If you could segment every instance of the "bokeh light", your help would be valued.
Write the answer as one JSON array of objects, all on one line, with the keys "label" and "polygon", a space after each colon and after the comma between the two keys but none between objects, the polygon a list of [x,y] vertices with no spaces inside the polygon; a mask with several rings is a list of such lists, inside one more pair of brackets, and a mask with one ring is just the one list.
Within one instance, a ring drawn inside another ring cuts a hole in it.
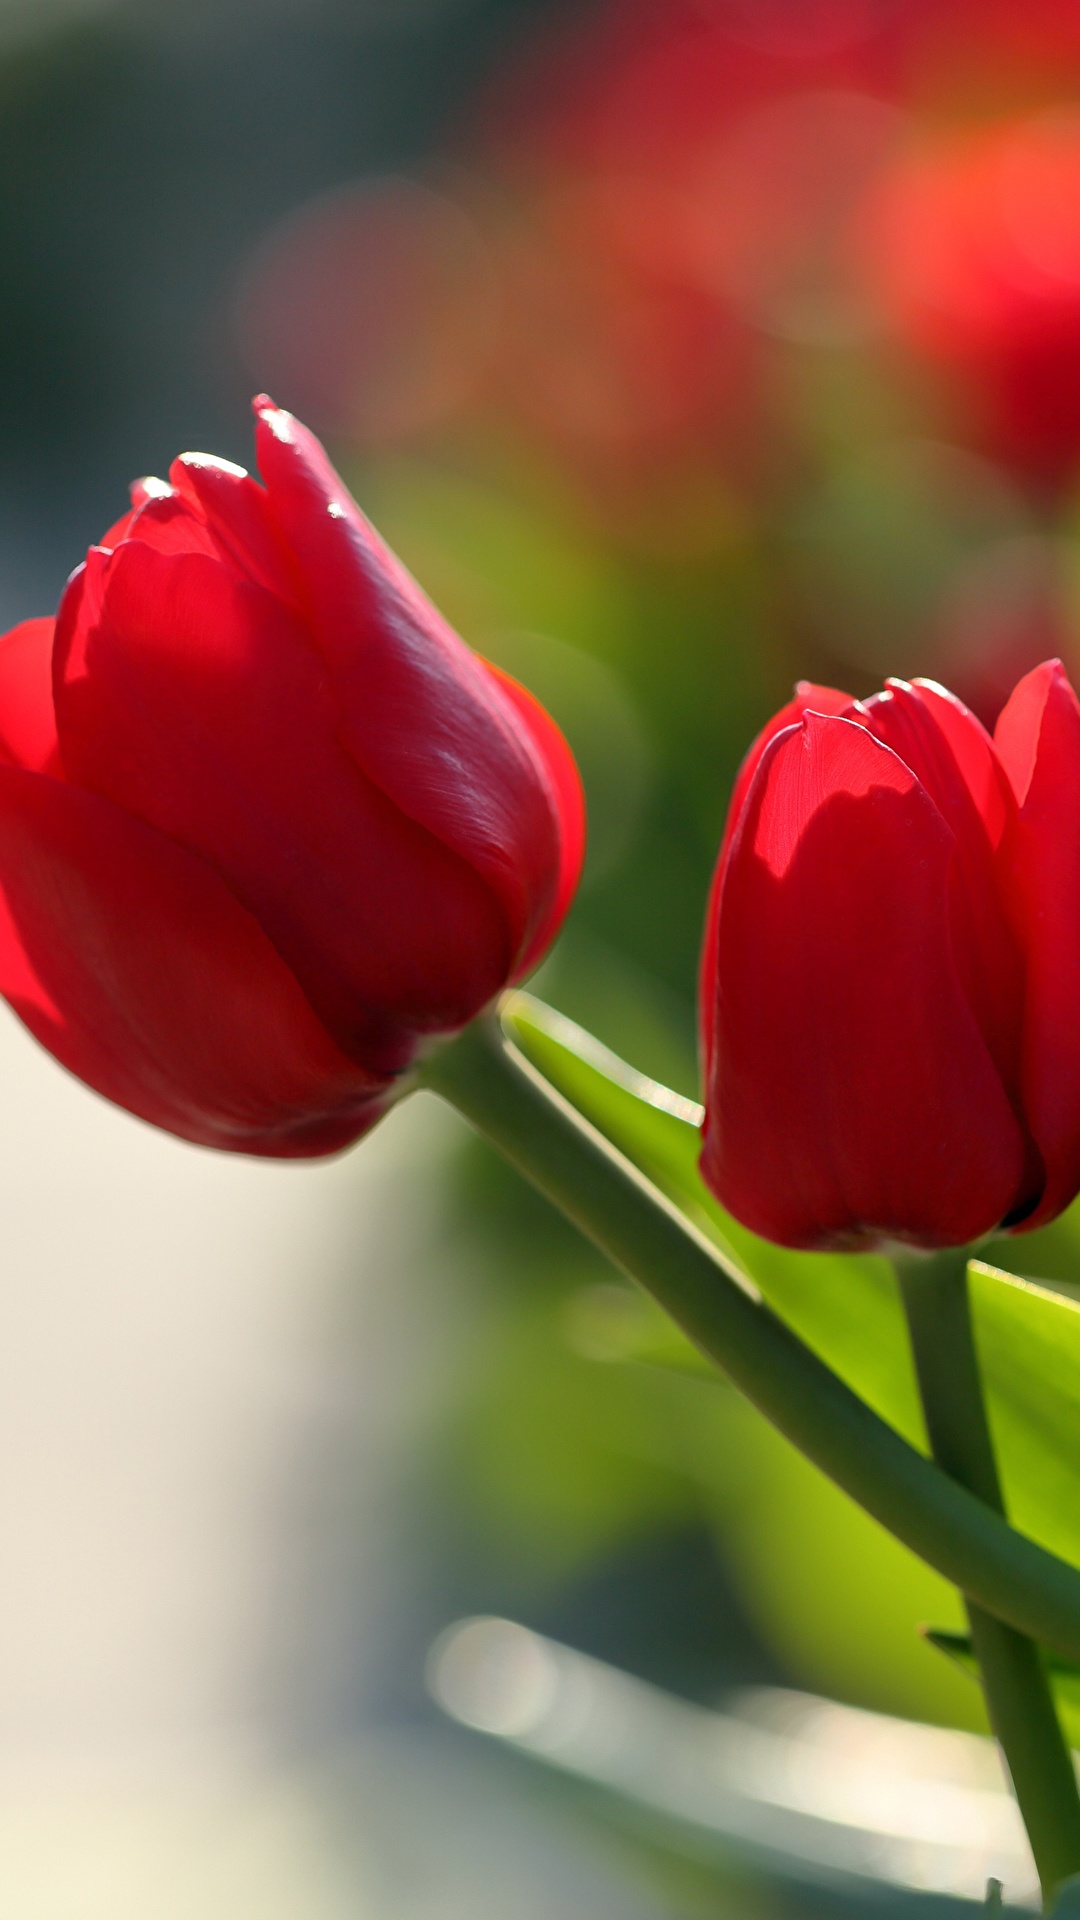
[{"label": "bokeh light", "polygon": [[429,187],[401,177],[365,181],[327,195],[290,217],[262,244],[249,265],[237,297],[237,325],[245,357],[264,372],[268,389],[289,394],[292,407],[319,431],[367,446],[397,444],[459,412],[473,396],[492,352],[498,327],[497,284],[483,238],[458,203]]}]

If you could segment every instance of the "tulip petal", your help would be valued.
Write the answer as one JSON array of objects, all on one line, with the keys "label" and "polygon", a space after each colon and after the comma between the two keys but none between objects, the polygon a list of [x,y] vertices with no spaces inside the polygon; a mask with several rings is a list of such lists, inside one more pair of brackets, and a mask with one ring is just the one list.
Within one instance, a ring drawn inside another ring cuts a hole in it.
[{"label": "tulip petal", "polygon": [[510,700],[530,734],[556,794],[557,811],[561,826],[559,881],[548,914],[536,930],[531,943],[516,965],[514,980],[521,980],[534,966],[565,917],[579,881],[586,846],[586,819],[585,798],[577,765],[561,731],[537,699],[509,675],[489,662],[480,662],[494,676],[503,694]]},{"label": "tulip petal", "polygon": [[1046,1188],[1039,1206],[1023,1223],[1026,1230],[1054,1217],[1080,1190],[1080,705],[1060,662],[1052,660],[1022,678],[999,719],[995,735],[996,749],[1013,785],[1020,812],[1001,848],[1008,895],[1027,964],[1022,1066],[1023,1101],[1028,1124],[1046,1164]]},{"label": "tulip petal", "polygon": [[998,760],[991,738],[975,715],[944,688],[926,679],[910,683],[890,678],[884,691],[859,704],[858,718],[912,768],[957,835],[965,843],[976,839],[992,851],[999,845],[1015,807],[1010,785]]},{"label": "tulip petal", "polygon": [[731,849],[717,905],[714,959],[704,988],[717,996],[715,1043],[709,1061],[703,1174],[722,1202],[745,1224],[772,1239],[802,1247],[852,1246],[884,1235],[929,1245],[960,1244],[984,1234],[1010,1212],[1023,1185],[1026,1144],[959,979],[953,956],[950,889],[954,842],[946,822],[910,769],[858,723],[808,714],[801,724],[776,737],[760,760]]},{"label": "tulip petal", "polygon": [[939,684],[925,679],[916,679],[911,685],[949,744],[968,791],[978,811],[991,846],[997,848],[1016,809],[1011,788],[994,748],[992,739],[978,718],[954,695]]},{"label": "tulip petal", "polygon": [[260,928],[212,869],[103,799],[53,779],[0,765],[0,989],[35,1036],[72,1072],[109,1099],[162,1128],[201,1144],[274,1157],[305,1157],[335,1150],[364,1132],[385,1108],[389,1090],[342,1055],[316,1017],[296,981]]},{"label": "tulip petal", "polygon": [[24,622],[0,638],[0,761],[34,771],[57,773],[59,765],[55,713],[53,701],[51,656],[55,621],[48,617]]},{"label": "tulip petal", "polygon": [[140,541],[162,554],[200,553],[218,558],[219,550],[202,516],[172,487],[164,487],[155,491],[100,542],[98,546],[111,551],[132,540]]},{"label": "tulip petal", "polygon": [[831,716],[849,715],[858,705],[853,696],[838,689],[800,680],[793,697],[766,725],[756,737],[741,763],[734,782],[720,856],[722,863],[761,757],[772,740],[788,727],[799,722],[808,711]]},{"label": "tulip petal", "polygon": [[[1015,1103],[1019,1103],[1023,962],[1000,892],[996,847],[1016,806],[1009,785],[982,724],[955,698],[930,683],[915,685],[890,679],[885,691],[862,703],[862,722],[911,769],[943,816],[954,836],[955,879],[953,929],[957,962],[963,984],[996,1065]],[[1033,1164],[1032,1184],[1041,1185],[1042,1170]]]},{"label": "tulip petal", "polygon": [[132,489],[133,507],[103,537],[97,546],[112,551],[125,541],[140,541],[162,554],[199,553],[221,560],[293,605],[299,598],[295,576],[278,542],[268,512],[265,491],[243,468],[215,456],[189,452],[172,463],[169,482],[153,479],[136,483]]},{"label": "tulip petal", "polygon": [[129,485],[129,493],[131,504],[122,516],[107,530],[96,544],[102,548],[113,549],[129,536],[131,529],[142,510],[150,501],[168,498],[174,491],[169,483],[156,476],[145,476]]},{"label": "tulip petal", "polygon": [[256,402],[258,457],[278,535],[299,564],[310,618],[344,701],[342,737],[364,771],[398,806],[481,873],[502,900],[513,935],[516,965],[531,950],[540,927],[550,922],[560,881],[560,828],[555,789],[531,735],[523,732],[513,706],[366,521],[313,435],[264,397]]},{"label": "tulip petal", "polygon": [[217,555],[293,605],[300,597],[294,570],[277,540],[265,491],[243,468],[213,456],[189,452],[173,462],[169,476],[181,499],[205,524]]},{"label": "tulip petal", "polygon": [[320,656],[281,600],[202,553],[162,554],[133,539],[109,556],[94,550],[62,601],[55,648],[56,703],[62,751],[69,776],[127,809],[213,864],[267,932],[340,1045],[375,1071],[396,1072],[411,1058],[417,1033],[450,1031],[473,1017],[509,977],[512,952],[500,901],[471,866],[397,809],[362,773],[340,742],[340,706]]},{"label": "tulip petal", "polygon": [[[767,724],[756,737],[737,772],[728,809],[723,837],[713,877],[707,906],[700,974],[701,980],[713,972],[716,919],[715,907],[731,842],[737,827],[757,767],[766,748],[779,733],[802,720],[805,713],[810,710],[827,715],[847,714],[858,705],[852,696],[839,690],[805,681],[799,681],[793,698]],[[703,1063],[710,1056],[713,1042],[714,1006],[713,995],[701,995],[699,999],[700,1052]]]}]

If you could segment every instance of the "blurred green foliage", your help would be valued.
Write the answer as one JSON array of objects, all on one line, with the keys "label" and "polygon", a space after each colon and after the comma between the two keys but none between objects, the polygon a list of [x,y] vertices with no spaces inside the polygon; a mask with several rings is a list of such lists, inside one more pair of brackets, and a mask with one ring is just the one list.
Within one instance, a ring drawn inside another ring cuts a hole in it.
[{"label": "blurred green foliage", "polygon": [[[587,1594],[597,1563],[651,1537],[659,1554],[671,1532],[705,1524],[717,1545],[717,1588],[729,1584],[760,1638],[762,1668],[855,1703],[959,1726],[986,1728],[980,1697],[919,1634],[919,1625],[962,1626],[959,1597],[856,1508],[723,1386],[644,1364],[633,1299],[610,1289],[600,1262],[565,1239],[545,1254],[532,1240],[535,1200],[517,1192],[514,1176],[490,1166],[481,1198],[456,1225],[484,1282],[490,1317],[461,1381],[458,1408],[437,1450],[459,1523],[474,1529],[494,1587],[513,1590],[520,1614],[543,1624],[559,1592]],[[598,853],[559,947],[539,978],[542,993],[640,1068],[690,1094],[695,1089],[693,996],[701,913],[730,780],[754,728],[784,696],[798,666],[774,628],[763,551],[738,540],[703,558],[643,556],[579,519],[522,465],[512,484],[473,451],[465,468],[394,462],[357,469],[358,491],[397,548],[472,644],[533,686],[563,725],[584,769]],[[881,464],[882,491],[838,480],[834,525],[854,559],[833,561],[823,534],[814,541],[815,566],[840,565],[841,598],[883,651],[921,628],[906,607],[933,601],[936,577],[1009,524],[1007,483],[981,479],[949,510],[951,475],[967,456],[911,454]],[[831,1311],[839,1345],[828,1356],[905,1429],[920,1432],[899,1303],[882,1262],[788,1256],[756,1243],[750,1268],[808,1337]],[[994,1257],[1051,1280],[1079,1273],[1076,1211],[1050,1230],[994,1246]],[[724,1670],[721,1625],[715,1659],[698,1675],[714,1692]],[[752,1238],[727,1223],[744,1259]],[[745,1646],[738,1640],[731,1673],[742,1678]],[[881,628],[874,594],[895,624]]]},{"label": "blurred green foliage", "polygon": [[[719,1590],[727,1578],[761,1636],[761,1669],[856,1702],[963,1726],[983,1726],[979,1698],[917,1634],[920,1621],[961,1624],[957,1597],[833,1488],[722,1386],[590,1356],[579,1303],[605,1281],[603,1265],[572,1241],[538,1257],[530,1223],[537,1203],[516,1191],[515,1176],[490,1168],[477,1203],[455,1226],[485,1282],[489,1319],[462,1380],[453,1429],[435,1448],[459,1522],[475,1531],[494,1592],[514,1591],[520,1614],[543,1624],[560,1588],[584,1592],[598,1562],[651,1535],[658,1551],[672,1530],[705,1525],[717,1544],[717,1623],[725,1616]],[[600,871],[590,871],[558,949],[538,980],[544,995],[642,1069],[692,1094],[696,1086],[693,997],[704,900],[730,782],[751,733],[785,695],[795,665],[769,635],[762,553],[736,545],[704,559],[642,557],[592,533],[526,473],[511,491],[490,472],[477,476],[475,460],[466,472],[394,462],[355,473],[359,495],[397,549],[471,643],[533,685],[565,729],[584,770]],[[725,1671],[721,1626],[714,1658],[697,1681],[715,1691]],[[854,1345],[883,1358],[871,1324],[849,1326]],[[883,1302],[892,1341],[903,1334],[891,1291]],[[814,1260],[805,1261],[803,1285],[821,1300]],[[738,1643],[731,1677],[746,1677]],[[572,665],[576,652],[603,681]],[[471,1163],[487,1156],[479,1144],[466,1150]]]},{"label": "blurred green foliage", "polygon": [[[526,414],[536,373],[505,322],[499,396],[479,393],[429,425],[374,446],[330,420],[334,449],[365,508],[467,641],[533,688],[563,726],[584,771],[592,828],[586,882],[538,990],[639,1068],[692,1096],[696,1087],[694,990],[705,898],[734,772],[755,731],[804,675],[868,690],[884,672],[936,671],[985,692],[982,634],[1010,650],[1035,600],[1048,651],[1076,629],[1076,515],[1063,500],[1055,519],[980,453],[950,441],[930,380],[876,340],[770,341],[750,460],[696,418],[686,444],[618,433],[580,453]],[[0,590],[12,618],[46,610],[84,544],[115,516],[123,479],[194,443],[248,459],[247,395],[265,372],[237,338],[234,300],[254,248],[327,188],[396,171],[435,184],[512,263],[549,216],[586,202],[590,146],[571,137],[506,162],[506,129],[492,131],[505,63],[543,74],[549,34],[580,21],[582,10],[527,0],[424,7],[280,6],[253,30],[251,8],[222,2],[183,22],[169,9],[123,5],[0,57],[0,561]],[[960,1626],[957,1597],[831,1487],[722,1383],[687,1370],[681,1345],[480,1144],[461,1148],[445,1213],[445,1280],[469,1337],[455,1346],[419,1467],[427,1629],[455,1610],[507,1610],[616,1656],[609,1574],[644,1597],[653,1643],[642,1664],[700,1695],[735,1681],[777,1678],[897,1713],[981,1726],[978,1694],[916,1629]],[[896,1302],[880,1263],[775,1259],[753,1249],[762,1286],[811,1340],[829,1323],[833,1356],[893,1418],[916,1429]],[[637,257],[619,226],[612,279],[574,305],[578,255],[555,244],[547,274],[570,311],[565,326],[534,320],[553,352],[588,345],[580,389],[591,402],[630,342],[627,412],[647,411],[655,310],[619,277]],[[1009,1300],[993,1326],[994,1355],[1040,1342],[1060,1392],[1053,1421],[1030,1394],[1009,1437],[1045,1467],[1068,1448],[1067,1375],[1080,1353]],[[1080,1208],[1047,1230],[994,1248],[994,1257],[1055,1283],[1080,1283]],[[586,34],[568,93],[606,88]],[[705,1542],[707,1574],[691,1595],[678,1554],[685,1542]],[[745,381],[724,320],[714,355],[726,380]],[[675,374],[690,354],[675,326]]]}]

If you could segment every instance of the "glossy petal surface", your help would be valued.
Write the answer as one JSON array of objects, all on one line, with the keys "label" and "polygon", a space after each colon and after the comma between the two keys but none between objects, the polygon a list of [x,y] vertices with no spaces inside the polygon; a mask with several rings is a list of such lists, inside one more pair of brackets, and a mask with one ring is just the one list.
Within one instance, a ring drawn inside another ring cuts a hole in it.
[{"label": "glossy petal surface", "polygon": [[800,725],[776,737],[761,757],[731,845],[719,895],[711,982],[716,1001],[702,1169],[714,1192],[744,1224],[774,1240],[807,1247],[856,1245],[884,1234],[932,1245],[960,1244],[989,1230],[1015,1206],[1025,1179],[1026,1143],[969,1003],[954,957],[953,832],[913,772],[859,723],[810,713]]},{"label": "glossy petal surface", "polygon": [[104,800],[46,777],[0,765],[0,988],[33,1033],[66,1066],[111,1101],[194,1142],[264,1155],[292,1157],[323,1153],[346,1144],[380,1116],[388,1090],[345,1058],[319,1023],[291,973],[259,927],[210,868]]},{"label": "glossy petal surface", "polygon": [[[265,491],[246,471],[233,463],[202,454],[185,454],[175,461],[170,470],[170,480],[187,511],[205,523],[216,554],[231,567],[297,607],[302,597],[297,570],[289,554],[277,538]],[[148,537],[140,524],[139,537]]]},{"label": "glossy petal surface", "polygon": [[766,725],[756,737],[741,764],[734,782],[720,858],[721,865],[760,760],[771,741],[786,728],[801,721],[808,711],[831,716],[849,715],[858,704],[850,694],[837,689],[800,680],[793,697]]},{"label": "glossy petal surface", "polygon": [[584,809],[579,776],[562,735],[529,693],[469,653],[366,523],[312,436],[267,402],[259,408],[267,487],[227,460],[191,453],[131,488],[131,504],[70,578],[56,621],[28,622],[0,639],[0,988],[55,1055],[108,1097],[182,1136],[227,1148],[279,1155],[328,1152],[372,1124],[428,1039],[459,1030],[538,959],[564,918],[583,863]]},{"label": "glossy petal surface", "polygon": [[524,978],[542,955],[566,915],[577,886],[585,854],[586,834],[585,798],[581,778],[565,738],[540,702],[524,687],[492,663],[482,662],[514,709],[533,742],[555,794],[558,814],[561,825],[559,866],[555,891],[546,915],[536,927],[529,945],[516,963],[514,979]]},{"label": "glossy petal surface", "polygon": [[269,508],[278,537],[294,557],[303,585],[304,605],[342,701],[341,737],[365,773],[397,806],[472,865],[499,895],[512,930],[516,955],[527,953],[552,913],[561,882],[561,830],[554,781],[536,741],[523,734],[512,705],[365,520],[317,441],[291,416],[264,402],[258,407],[258,464],[267,484]]},{"label": "glossy petal surface", "polygon": [[0,761],[32,771],[59,773],[59,764],[55,716],[52,693],[51,658],[55,622],[51,618],[26,621],[0,638]]},{"label": "glossy petal surface", "polygon": [[413,1033],[449,1029],[471,1018],[509,975],[512,947],[497,899],[470,866],[404,814],[361,771],[341,743],[341,712],[336,690],[300,623],[280,599],[197,546],[163,552],[134,538],[111,556],[93,552],[81,580],[68,589],[58,625],[55,672],[59,729],[68,776],[105,795],[211,862],[265,929],[341,1045],[379,1071],[393,1071],[408,1060]]},{"label": "glossy petal surface", "polygon": [[994,740],[1015,792],[1019,813],[1003,846],[1003,868],[1015,924],[1028,956],[1023,1036],[1022,1087],[1027,1120],[1047,1166],[1047,1184],[1040,1206],[1025,1225],[1036,1226],[1058,1213],[1080,1187],[1080,706],[1059,662],[1049,662],[1023,678],[1000,717]]},{"label": "glossy petal surface", "polygon": [[[981,1031],[1012,1099],[1019,1100],[1023,961],[999,890],[996,853],[1007,817],[1015,812],[1011,791],[995,760],[992,743],[977,719],[952,696],[931,685],[890,681],[885,691],[864,703],[865,724],[911,769],[946,821],[955,840],[951,922],[958,970]],[[1041,1184],[1041,1169],[1032,1165],[1032,1184]]]},{"label": "glossy petal surface", "polygon": [[[807,710],[829,715],[847,714],[857,705],[852,696],[837,689],[803,681],[797,684],[795,695],[767,724],[756,737],[741,764],[734,783],[722,842],[708,898],[700,973],[701,980],[712,979],[715,971],[716,906],[730,845],[758,765],[768,745],[784,729],[801,721]],[[703,1064],[710,1057],[714,1038],[715,998],[709,991],[702,991],[699,1003],[700,1046]]]}]

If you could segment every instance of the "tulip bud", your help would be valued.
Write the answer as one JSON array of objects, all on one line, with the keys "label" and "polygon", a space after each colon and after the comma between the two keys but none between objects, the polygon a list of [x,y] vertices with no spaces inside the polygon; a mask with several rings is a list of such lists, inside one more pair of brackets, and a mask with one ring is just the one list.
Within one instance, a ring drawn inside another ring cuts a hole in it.
[{"label": "tulip bud", "polygon": [[468,651],[367,523],[311,434],[263,398],[255,403],[261,485],[236,465],[204,455],[183,455],[168,480],[139,483],[131,507],[70,579],[56,621],[32,620],[0,640],[0,991],[57,1059],[101,1093],[149,1121],[198,1143],[274,1157],[320,1155],[350,1142],[380,1117],[424,1047],[466,1025],[506,985],[532,967],[555,935],[573,895],[583,854],[583,804],[576,769],[562,735],[529,694]]},{"label": "tulip bud", "polygon": [[1018,683],[992,739],[959,700],[931,682],[893,683],[864,704],[832,689],[805,685],[756,741],[739,775],[710,900],[701,981],[701,1032],[707,1106],[701,1172],[715,1194],[743,1224],[775,1241],[802,1248],[852,1248],[890,1239],[933,1248],[965,1244],[1001,1227],[1033,1228],[1056,1215],[1080,1190],[1080,708],[1059,662],[1050,662]]}]

